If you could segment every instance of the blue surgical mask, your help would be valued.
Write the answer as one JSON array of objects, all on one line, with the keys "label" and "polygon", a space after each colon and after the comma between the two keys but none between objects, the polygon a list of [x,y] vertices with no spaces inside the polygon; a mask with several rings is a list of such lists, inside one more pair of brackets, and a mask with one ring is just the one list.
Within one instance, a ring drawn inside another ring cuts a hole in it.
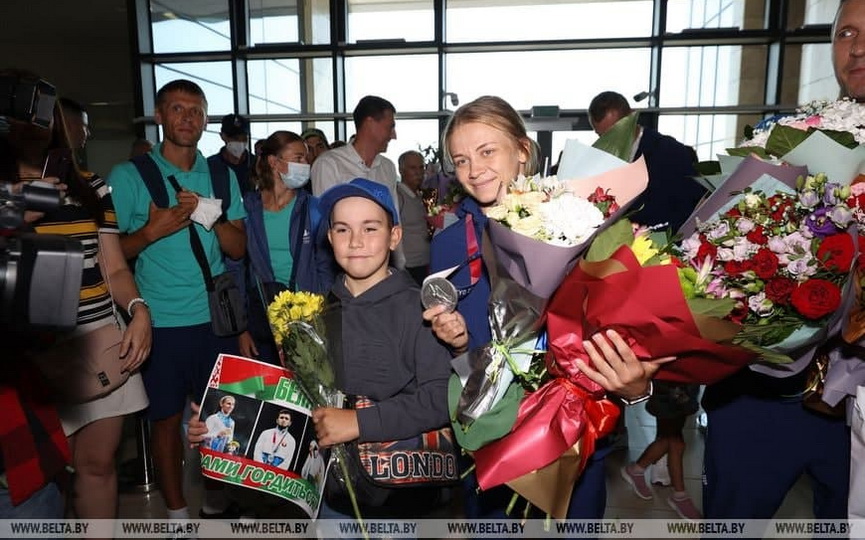
[{"label": "blue surgical mask", "polygon": [[310,178],[310,165],[301,163],[288,162],[288,167],[287,172],[284,173],[280,172],[281,179],[287,188],[292,189],[297,189],[302,187],[307,184]]}]

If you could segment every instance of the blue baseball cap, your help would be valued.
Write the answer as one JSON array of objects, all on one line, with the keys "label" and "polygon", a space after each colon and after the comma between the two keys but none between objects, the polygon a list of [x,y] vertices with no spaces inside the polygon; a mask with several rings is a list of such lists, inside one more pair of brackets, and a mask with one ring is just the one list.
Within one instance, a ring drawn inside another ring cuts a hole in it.
[{"label": "blue baseball cap", "polygon": [[363,178],[356,178],[347,183],[334,186],[325,191],[320,197],[320,201],[322,213],[330,218],[334,205],[339,201],[348,197],[360,197],[368,199],[380,205],[390,216],[394,225],[399,225],[399,217],[389,190],[385,185]]}]

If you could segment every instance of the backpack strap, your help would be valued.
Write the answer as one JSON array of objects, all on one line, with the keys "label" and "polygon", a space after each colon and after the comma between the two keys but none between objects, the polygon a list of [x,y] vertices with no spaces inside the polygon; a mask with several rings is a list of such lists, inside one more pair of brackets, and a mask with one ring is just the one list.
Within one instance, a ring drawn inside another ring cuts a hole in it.
[{"label": "backpack strap", "polygon": [[151,158],[149,154],[145,154],[134,157],[130,160],[135,166],[146,186],[155,205],[160,208],[166,208],[169,206],[168,201],[168,192],[162,174],[155,161]]},{"label": "backpack strap", "polygon": [[223,215],[226,216],[231,202],[231,193],[229,181],[230,180],[229,167],[220,158],[219,153],[207,159],[215,199],[216,198],[221,199]]},{"label": "backpack strap", "polygon": [[[168,193],[161,170],[148,153],[134,157],[130,161],[134,164],[145,184],[156,206],[162,208],[168,208]],[[215,198],[222,199],[222,209],[225,216],[231,202],[231,195],[228,168],[225,164],[211,158],[207,160]]]}]

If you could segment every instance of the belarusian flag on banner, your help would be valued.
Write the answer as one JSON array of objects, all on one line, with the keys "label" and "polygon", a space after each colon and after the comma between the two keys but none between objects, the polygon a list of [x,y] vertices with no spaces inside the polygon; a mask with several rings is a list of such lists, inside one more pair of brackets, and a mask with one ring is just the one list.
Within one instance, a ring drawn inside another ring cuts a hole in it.
[{"label": "belarusian flag on banner", "polygon": [[211,381],[211,386],[230,393],[247,396],[266,401],[274,398],[275,391],[281,378],[291,378],[291,372],[280,367],[255,361],[251,362],[247,359],[226,355],[220,355],[218,370],[219,375],[217,381]]}]

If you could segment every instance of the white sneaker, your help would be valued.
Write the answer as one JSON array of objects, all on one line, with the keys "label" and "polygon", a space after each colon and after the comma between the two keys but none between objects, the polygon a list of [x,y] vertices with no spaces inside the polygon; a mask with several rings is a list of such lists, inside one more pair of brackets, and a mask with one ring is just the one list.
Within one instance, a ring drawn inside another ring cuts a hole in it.
[{"label": "white sneaker", "polygon": [[655,485],[668,486],[671,484],[671,480],[668,469],[667,462],[667,457],[665,454],[661,459],[651,466],[649,474],[650,482]]}]

